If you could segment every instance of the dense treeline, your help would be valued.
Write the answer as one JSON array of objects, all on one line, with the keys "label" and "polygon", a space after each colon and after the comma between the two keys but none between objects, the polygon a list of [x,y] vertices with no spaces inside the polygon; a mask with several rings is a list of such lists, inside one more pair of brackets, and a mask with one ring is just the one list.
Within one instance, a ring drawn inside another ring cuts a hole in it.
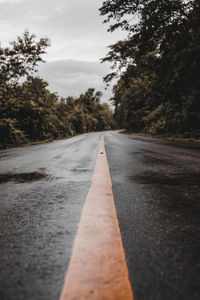
[{"label": "dense treeline", "polygon": [[35,36],[30,34],[29,32],[25,32],[22,37],[18,37],[17,41],[10,43],[10,47],[4,48],[0,46],[0,147],[3,148],[40,140],[49,140],[61,137],[67,137],[67,136],[88,131],[103,130],[108,129],[113,127],[113,120],[112,113],[107,104],[101,104],[100,101],[102,94],[91,88],[77,98],[71,97],[65,98],[61,98],[47,89],[48,83],[42,79],[34,75],[37,70],[38,63],[43,62],[42,56],[50,43],[47,38],[43,38],[37,41]]},{"label": "dense treeline", "polygon": [[110,51],[102,61],[107,61],[112,62],[114,71],[104,78],[107,83],[114,77],[118,76],[117,84],[114,87],[114,95],[112,99],[115,106],[115,117],[120,126],[132,131],[149,133],[155,135],[160,135],[200,138],[200,4],[199,0],[188,1],[176,0],[105,0],[100,10],[100,14],[106,16],[105,23],[110,23],[109,31],[113,31],[120,27],[127,32],[127,39],[110,46]]}]

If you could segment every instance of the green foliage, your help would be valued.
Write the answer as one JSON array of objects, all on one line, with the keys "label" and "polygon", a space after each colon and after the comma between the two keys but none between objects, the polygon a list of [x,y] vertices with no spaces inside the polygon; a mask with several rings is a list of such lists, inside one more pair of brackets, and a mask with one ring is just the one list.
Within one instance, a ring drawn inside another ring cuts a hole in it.
[{"label": "green foliage", "polygon": [[115,118],[121,126],[133,131],[142,131],[154,134],[193,137],[200,137],[200,26],[200,6],[199,1],[195,0],[191,1],[171,0],[169,1],[157,0],[150,1],[138,0],[131,1],[127,0],[106,0],[103,4],[100,10],[101,15],[106,16],[105,23],[110,23],[109,31],[121,28],[127,31],[127,39],[110,46],[110,51],[102,61],[107,61],[113,63],[113,72],[104,78],[105,82],[109,83],[114,76],[119,76],[118,82],[114,87],[114,96],[112,100],[115,106]]},{"label": "green foliage", "polygon": [[24,132],[17,128],[17,122],[18,121],[7,118],[8,119],[3,118],[5,119],[0,119],[0,139],[1,143],[0,144],[0,148],[5,148],[8,146],[14,146],[24,144],[28,141],[25,135],[24,136]]},{"label": "green foliage", "polygon": [[17,41],[12,42],[10,48],[0,48],[0,147],[3,148],[40,140],[51,140],[89,131],[111,129],[114,125],[113,116],[108,105],[100,103],[101,93],[91,88],[77,98],[70,97],[66,98],[60,98],[56,95],[48,90],[48,83],[41,78],[32,76],[36,72],[38,63],[43,61],[42,56],[45,52],[45,48],[51,44],[47,38],[36,41],[35,36],[26,31],[22,37],[18,37]]},{"label": "green foliage", "polygon": [[[100,104],[101,92],[95,92],[95,90],[90,88],[85,93],[80,95],[80,97],[74,100],[74,104],[73,111],[71,108],[70,121],[73,126],[73,130],[78,133],[88,131],[96,131],[109,129],[114,128],[114,124],[113,115],[108,105],[104,103],[105,104]],[[67,102],[67,105],[70,105],[72,108],[72,100],[70,97]]]},{"label": "green foliage", "polygon": [[39,62],[43,62],[42,55],[46,53],[45,50],[46,47],[50,46],[50,41],[46,38],[42,38],[36,42],[35,35],[31,34],[27,31],[25,31],[22,37],[19,36],[16,41],[11,42],[9,47],[4,48],[0,47],[0,77],[1,81],[8,81],[13,83],[17,83],[20,78],[30,75],[37,71],[37,67]]}]

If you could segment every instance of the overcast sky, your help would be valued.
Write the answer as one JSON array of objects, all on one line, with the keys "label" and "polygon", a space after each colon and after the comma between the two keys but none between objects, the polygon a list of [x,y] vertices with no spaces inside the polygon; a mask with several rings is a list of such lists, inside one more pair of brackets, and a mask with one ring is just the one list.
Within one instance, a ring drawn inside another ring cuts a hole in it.
[{"label": "overcast sky", "polygon": [[44,58],[48,61],[40,67],[39,75],[50,83],[49,87],[51,91],[56,92],[60,95],[65,97],[70,96],[77,96],[88,88],[93,87],[104,92],[103,100],[106,101],[111,95],[111,90],[105,91],[102,77],[110,72],[109,66],[105,64],[100,64],[99,60],[107,54],[107,46],[123,38],[123,32],[107,33],[107,26],[103,23],[103,18],[99,16],[98,10],[101,6],[103,0],[0,0],[0,41],[2,46],[7,45],[9,41],[16,39],[16,36],[21,35],[26,29],[40,37],[48,37],[51,41],[51,47],[47,49],[47,54]]}]

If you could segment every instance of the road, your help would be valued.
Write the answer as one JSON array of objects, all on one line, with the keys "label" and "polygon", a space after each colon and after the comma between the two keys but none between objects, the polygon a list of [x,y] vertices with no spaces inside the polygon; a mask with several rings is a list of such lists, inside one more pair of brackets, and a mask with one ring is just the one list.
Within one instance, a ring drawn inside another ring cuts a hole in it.
[{"label": "road", "polygon": [[200,147],[189,143],[167,142],[161,140],[108,133],[105,138],[106,146],[118,216],[130,274],[136,300],[173,300],[199,299],[200,293],[200,275],[199,246],[200,188]]},{"label": "road", "polygon": [[72,252],[74,241],[84,205],[92,179],[95,164],[101,138],[103,133],[113,187],[116,208],[132,286],[136,300],[174,300],[199,299],[200,294],[199,229],[200,167],[200,145],[181,142],[172,142],[149,138],[125,135],[113,130],[102,133],[91,133],[82,135],[69,139],[46,144],[0,151],[0,295],[0,299],[13,300],[48,300],[59,299],[66,272]]}]

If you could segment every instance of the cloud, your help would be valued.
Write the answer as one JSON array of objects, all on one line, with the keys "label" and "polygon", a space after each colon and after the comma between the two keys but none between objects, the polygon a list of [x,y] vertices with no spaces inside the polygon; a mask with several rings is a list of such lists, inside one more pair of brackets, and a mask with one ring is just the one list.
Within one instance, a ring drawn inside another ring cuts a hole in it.
[{"label": "cloud", "polygon": [[24,2],[26,0],[0,0],[0,4],[3,3],[9,3],[16,4],[20,2]]},{"label": "cloud", "polygon": [[107,33],[105,24],[102,24],[103,18],[99,16],[99,8],[104,0],[56,0],[15,0],[0,0],[0,27],[1,25],[0,37],[1,47],[7,45],[9,41],[15,40],[17,36],[22,34],[26,29],[40,37],[48,37],[51,41],[51,47],[47,49],[47,54],[44,58],[48,61],[45,65],[41,66],[39,75],[49,82],[51,91],[56,92],[65,97],[69,95],[78,96],[88,88],[93,87],[104,92],[104,101],[111,97],[111,90],[104,91],[105,86],[102,79],[106,74],[111,73],[108,65],[98,63],[99,59],[105,56],[108,51],[107,46],[116,42],[125,37],[125,33],[121,32]]},{"label": "cloud", "polygon": [[87,60],[96,60],[102,57],[104,57],[107,51],[105,47],[115,42],[121,38],[123,34],[118,32],[111,34],[106,32],[106,26],[102,24],[103,18],[99,16],[98,10],[102,2],[101,0],[75,0],[71,1],[61,0],[56,1],[54,0],[22,0],[17,2],[13,0],[0,2],[0,23],[1,27],[0,38],[1,42],[7,42],[16,38],[16,36],[22,34],[26,28],[27,29],[39,36],[48,36],[51,40],[52,46],[48,51],[47,59],[50,60],[66,59]]},{"label": "cloud", "polygon": [[49,62],[40,66],[38,75],[45,79],[49,84],[49,89],[53,92],[57,92],[59,95],[64,97],[71,96],[77,97],[78,96],[89,88],[94,88],[98,90],[102,91],[103,95],[102,101],[107,102],[111,96],[111,89],[105,90],[105,85],[103,81],[103,77],[110,72],[110,67],[106,64],[101,64],[97,62],[91,62],[72,60],[57,60],[59,61]]}]

